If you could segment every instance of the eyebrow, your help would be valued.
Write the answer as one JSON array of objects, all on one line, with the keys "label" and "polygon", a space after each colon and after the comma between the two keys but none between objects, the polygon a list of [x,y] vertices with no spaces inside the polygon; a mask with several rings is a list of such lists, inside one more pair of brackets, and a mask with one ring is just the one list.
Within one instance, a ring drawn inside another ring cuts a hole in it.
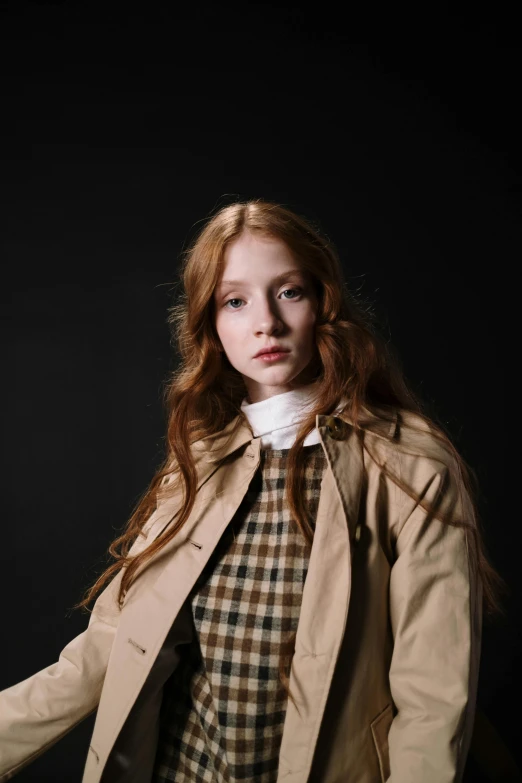
[{"label": "eyebrow", "polygon": [[[281,283],[284,280],[292,276],[299,276],[304,277],[304,273],[299,269],[290,269],[272,279],[272,283],[277,284]],[[222,280],[218,287],[220,288],[229,287],[248,285],[248,281],[236,280]]]}]

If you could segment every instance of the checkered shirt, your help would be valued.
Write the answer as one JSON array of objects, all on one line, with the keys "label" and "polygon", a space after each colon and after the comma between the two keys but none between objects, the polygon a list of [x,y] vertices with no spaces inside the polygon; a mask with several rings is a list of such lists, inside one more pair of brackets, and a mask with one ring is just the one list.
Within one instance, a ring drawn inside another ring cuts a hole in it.
[{"label": "checkered shirt", "polygon": [[[273,783],[277,780],[279,754],[288,697],[280,681],[279,668],[282,646],[296,632],[310,553],[302,535],[291,519],[284,495],[288,449],[261,451],[261,462],[242,503],[192,592],[191,603],[197,638],[165,687],[156,760],[152,783],[171,781],[178,783],[235,783],[241,781]],[[315,521],[322,477],[327,462],[320,443],[304,448],[307,505]]]}]

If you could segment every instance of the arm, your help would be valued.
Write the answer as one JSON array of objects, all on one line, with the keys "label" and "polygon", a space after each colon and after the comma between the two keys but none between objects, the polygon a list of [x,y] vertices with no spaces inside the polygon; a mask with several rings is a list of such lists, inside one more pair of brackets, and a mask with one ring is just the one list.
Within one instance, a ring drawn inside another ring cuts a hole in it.
[{"label": "arm", "polygon": [[[120,611],[117,598],[123,572],[120,571],[98,597],[94,605],[86,631],[75,638],[61,651],[58,661],[21,682],[0,692],[0,783],[11,779],[14,775],[55,743],[97,708],[112,647],[119,621]],[[144,549],[161,529],[165,521],[158,508],[143,527],[144,535],[139,535],[128,553],[135,554]]]},{"label": "arm", "polygon": [[87,630],[72,640],[62,651],[58,661],[23,681],[0,692],[0,781],[7,781],[17,772],[46,750],[97,708],[98,703],[120,611],[115,598],[121,577],[119,573],[98,598],[91,614]]},{"label": "arm", "polygon": [[[481,618],[481,588],[475,565],[470,557],[464,529],[440,521],[404,494],[402,498],[401,520],[396,543],[396,559],[390,576],[390,608],[394,647],[389,676],[393,700],[398,711],[392,723],[388,736],[391,774],[390,783],[456,783],[461,780],[472,733],[480,652]],[[416,478],[422,478],[422,495],[431,506],[448,517],[473,522],[473,514],[468,498],[460,496],[454,478],[445,466],[434,472],[433,463],[425,461],[415,471]]]}]

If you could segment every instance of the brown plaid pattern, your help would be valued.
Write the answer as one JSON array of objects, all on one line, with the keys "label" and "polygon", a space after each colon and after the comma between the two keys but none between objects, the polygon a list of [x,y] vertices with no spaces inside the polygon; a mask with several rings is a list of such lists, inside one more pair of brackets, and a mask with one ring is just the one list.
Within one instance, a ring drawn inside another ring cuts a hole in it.
[{"label": "brown plaid pattern", "polygon": [[[262,450],[260,466],[241,505],[196,585],[191,599],[194,622],[199,642],[192,645],[165,690],[153,783],[177,782],[235,783],[241,781],[273,783],[277,778],[279,752],[286,709],[287,695],[280,682],[279,665],[282,646],[297,628],[309,555],[302,535],[291,521],[284,494],[288,450]],[[305,448],[306,500],[314,520],[316,515],[322,477],[327,463],[320,443]]]}]

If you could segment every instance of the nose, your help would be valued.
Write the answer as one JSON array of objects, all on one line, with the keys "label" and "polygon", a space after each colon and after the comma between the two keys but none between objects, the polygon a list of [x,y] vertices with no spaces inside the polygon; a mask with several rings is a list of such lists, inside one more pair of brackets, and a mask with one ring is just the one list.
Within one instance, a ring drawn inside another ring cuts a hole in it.
[{"label": "nose", "polygon": [[255,334],[273,334],[281,331],[284,325],[277,308],[277,303],[269,298],[264,298],[257,304],[254,325]]}]

